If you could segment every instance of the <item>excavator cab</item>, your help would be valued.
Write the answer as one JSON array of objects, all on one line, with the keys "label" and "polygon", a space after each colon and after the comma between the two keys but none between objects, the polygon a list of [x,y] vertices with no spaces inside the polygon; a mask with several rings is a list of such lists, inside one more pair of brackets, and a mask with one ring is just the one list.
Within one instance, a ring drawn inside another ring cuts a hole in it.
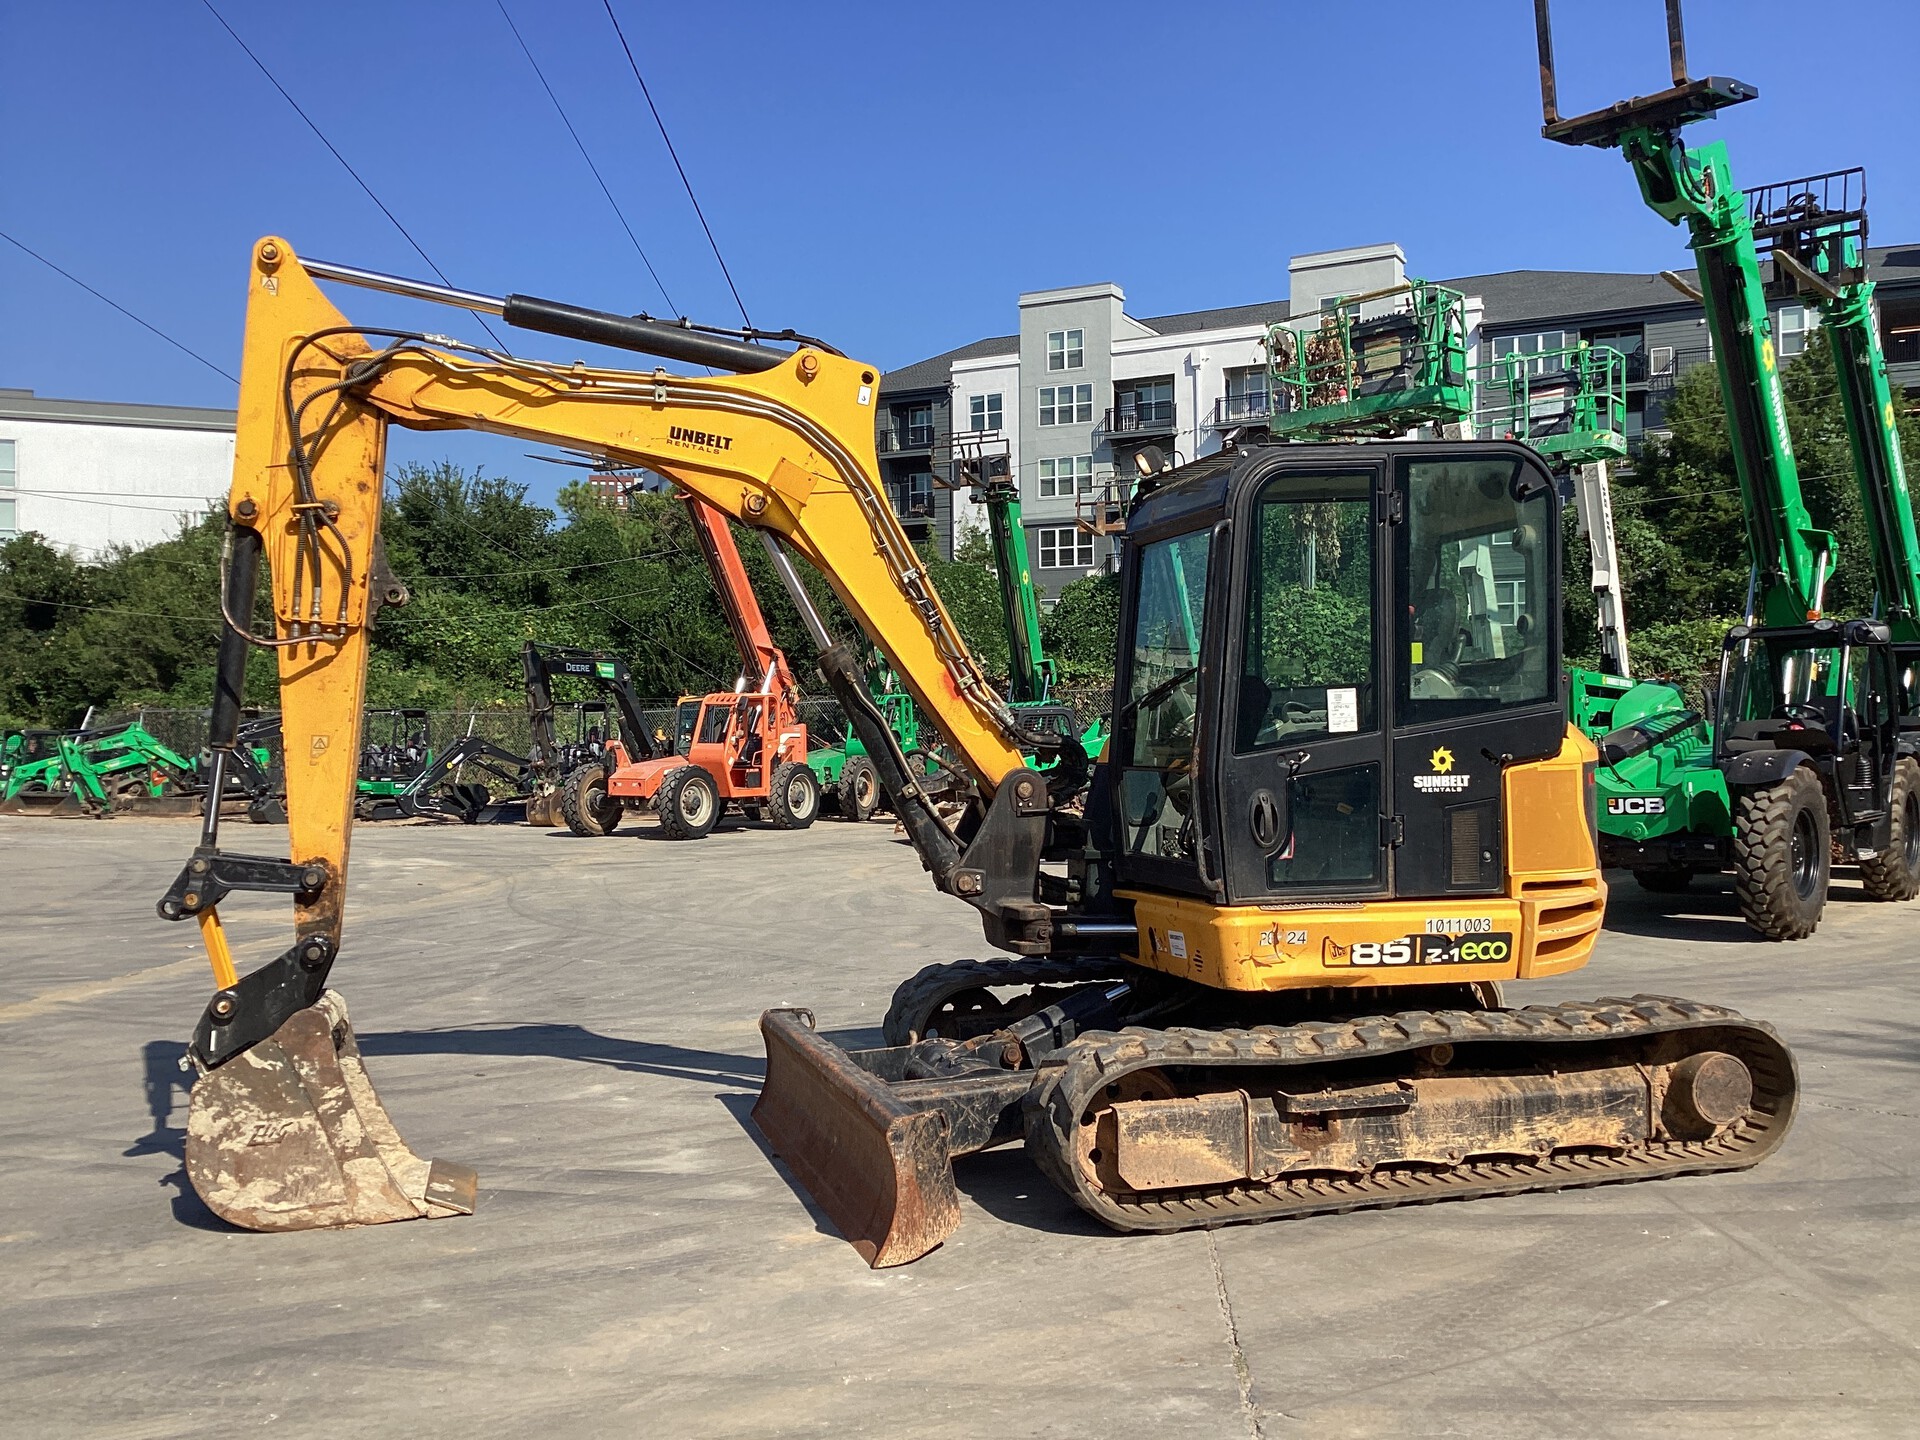
[{"label": "excavator cab", "polygon": [[[1303,900],[1316,895],[1424,897],[1503,893],[1510,868],[1532,868],[1506,841],[1505,775],[1510,766],[1557,757],[1567,741],[1553,594],[1559,543],[1552,478],[1524,446],[1276,447],[1230,458],[1141,502],[1126,570],[1126,624],[1113,743],[1122,886],[1256,903]],[[1171,970],[1183,961],[1148,930],[1146,963]],[[1438,845],[1402,846],[1406,833],[1439,836]],[[1580,851],[1577,835],[1557,839],[1553,848]]]}]

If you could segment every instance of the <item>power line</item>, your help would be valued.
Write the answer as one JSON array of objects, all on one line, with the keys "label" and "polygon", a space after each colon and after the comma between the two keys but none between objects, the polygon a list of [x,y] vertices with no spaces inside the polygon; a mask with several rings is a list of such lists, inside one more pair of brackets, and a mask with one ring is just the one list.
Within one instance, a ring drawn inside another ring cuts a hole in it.
[{"label": "power line", "polygon": [[40,263],[86,291],[118,312],[237,386],[237,378],[146,320],[127,309],[52,261],[41,255],[11,235],[0,230],[0,237]]},{"label": "power line", "polygon": [[753,328],[745,306],[702,210],[691,184],[668,133],[609,0],[602,1],[631,68],[687,193],[748,330]]},{"label": "power line", "polygon": [[[451,281],[389,208],[326,136],[259,57],[236,32],[209,0],[202,0],[203,5],[294,110],[308,127],[445,285],[453,289]],[[469,311],[503,352],[508,349],[507,345],[478,312]]]},{"label": "power line", "polygon": [[0,599],[10,599],[24,603],[85,612],[114,614],[140,618],[146,618],[215,624],[220,623],[218,616],[182,615],[126,609],[112,606],[63,602],[26,596],[10,591],[0,591]]},{"label": "power line", "polygon": [[679,311],[670,298],[659,276],[557,96],[541,70],[506,8],[504,0],[495,0],[500,12],[579,150],[670,310],[677,315]]}]

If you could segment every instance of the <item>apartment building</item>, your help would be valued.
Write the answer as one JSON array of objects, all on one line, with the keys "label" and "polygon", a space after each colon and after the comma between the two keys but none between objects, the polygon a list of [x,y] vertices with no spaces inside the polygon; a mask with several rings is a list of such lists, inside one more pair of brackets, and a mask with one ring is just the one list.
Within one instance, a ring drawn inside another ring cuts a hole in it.
[{"label": "apartment building", "polygon": [[[1131,317],[1121,287],[1106,282],[1020,294],[1017,333],[983,339],[885,374],[881,387],[878,444],[883,479],[910,534],[951,555],[957,534],[984,523],[965,491],[949,489],[957,455],[973,446],[1004,455],[1019,481],[1035,582],[1050,600],[1065,584],[1106,564],[1112,542],[1087,524],[1116,477],[1132,474],[1135,454],[1148,444],[1183,462],[1261,433],[1272,406],[1262,343],[1270,324],[1309,321],[1331,300],[1397,285],[1407,278],[1405,253],[1391,242],[1293,257],[1287,299],[1170,315]],[[1712,359],[1702,308],[1688,292],[1694,270],[1682,257],[1673,272],[1648,274],[1521,270],[1442,280],[1465,295],[1469,365],[1509,355],[1545,355],[1581,341],[1612,346],[1626,356],[1629,443],[1657,430],[1677,376]],[[1920,246],[1869,250],[1891,378],[1911,403],[1920,397]],[[1800,353],[1817,322],[1817,312],[1788,301],[1773,310],[1778,349],[1784,359]]]}]

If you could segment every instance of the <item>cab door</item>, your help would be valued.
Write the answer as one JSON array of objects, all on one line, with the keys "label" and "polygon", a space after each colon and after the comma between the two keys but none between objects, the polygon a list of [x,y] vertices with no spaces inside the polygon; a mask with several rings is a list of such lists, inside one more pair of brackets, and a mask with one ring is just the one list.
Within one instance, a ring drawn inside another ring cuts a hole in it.
[{"label": "cab door", "polygon": [[1556,755],[1567,732],[1560,663],[1559,530],[1553,481],[1536,457],[1516,445],[1490,449],[1427,446],[1395,459],[1392,496],[1396,598],[1393,644],[1393,835],[1396,840],[1394,894],[1406,897],[1496,894],[1505,886],[1503,775],[1508,764]]},{"label": "cab door", "polygon": [[1392,627],[1388,614],[1386,468],[1361,456],[1329,466],[1323,452],[1295,463],[1285,459],[1246,478],[1237,507],[1233,608],[1225,665],[1228,682],[1218,728],[1219,831],[1229,898],[1375,897],[1392,892],[1389,822],[1394,781],[1389,733],[1391,693],[1385,651]]}]

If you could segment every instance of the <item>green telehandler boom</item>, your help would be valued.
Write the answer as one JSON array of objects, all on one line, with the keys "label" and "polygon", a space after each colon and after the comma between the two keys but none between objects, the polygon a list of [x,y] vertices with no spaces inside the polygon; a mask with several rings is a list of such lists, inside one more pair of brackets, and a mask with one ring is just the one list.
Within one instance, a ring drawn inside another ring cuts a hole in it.
[{"label": "green telehandler boom", "polygon": [[965,487],[973,502],[985,507],[1004,624],[1009,643],[1009,681],[1006,699],[1032,749],[1042,753],[1039,768],[1048,771],[1058,761],[1048,758],[1068,739],[1078,742],[1087,757],[1096,757],[1105,741],[1106,719],[1098,716],[1084,728],[1072,706],[1054,697],[1056,669],[1043,644],[1038,596],[1032,579],[1018,479],[1013,473],[1007,439],[994,430],[955,433],[948,483],[957,491]]},{"label": "green telehandler boom", "polygon": [[1716,362],[1746,523],[1751,570],[1745,619],[1725,637],[1713,725],[1674,686],[1650,681],[1630,688],[1605,709],[1598,783],[1603,862],[1630,867],[1649,890],[1678,890],[1698,871],[1731,868],[1743,918],[1760,935],[1782,941],[1811,935],[1824,909],[1834,848],[1860,862],[1864,887],[1876,899],[1910,899],[1920,879],[1892,834],[1890,802],[1899,738],[1888,627],[1873,620],[1840,621],[1824,616],[1824,591],[1836,561],[1832,536],[1814,525],[1804,500],[1781,390],[1773,331],[1748,197],[1734,185],[1723,144],[1686,147],[1679,135],[1685,126],[1758,96],[1753,86],[1726,77],[1688,78],[1680,0],[1665,5],[1673,84],[1666,90],[1565,119],[1558,112],[1548,0],[1535,0],[1545,137],[1563,144],[1619,149],[1629,161],[1646,205],[1671,224],[1687,226]]}]

